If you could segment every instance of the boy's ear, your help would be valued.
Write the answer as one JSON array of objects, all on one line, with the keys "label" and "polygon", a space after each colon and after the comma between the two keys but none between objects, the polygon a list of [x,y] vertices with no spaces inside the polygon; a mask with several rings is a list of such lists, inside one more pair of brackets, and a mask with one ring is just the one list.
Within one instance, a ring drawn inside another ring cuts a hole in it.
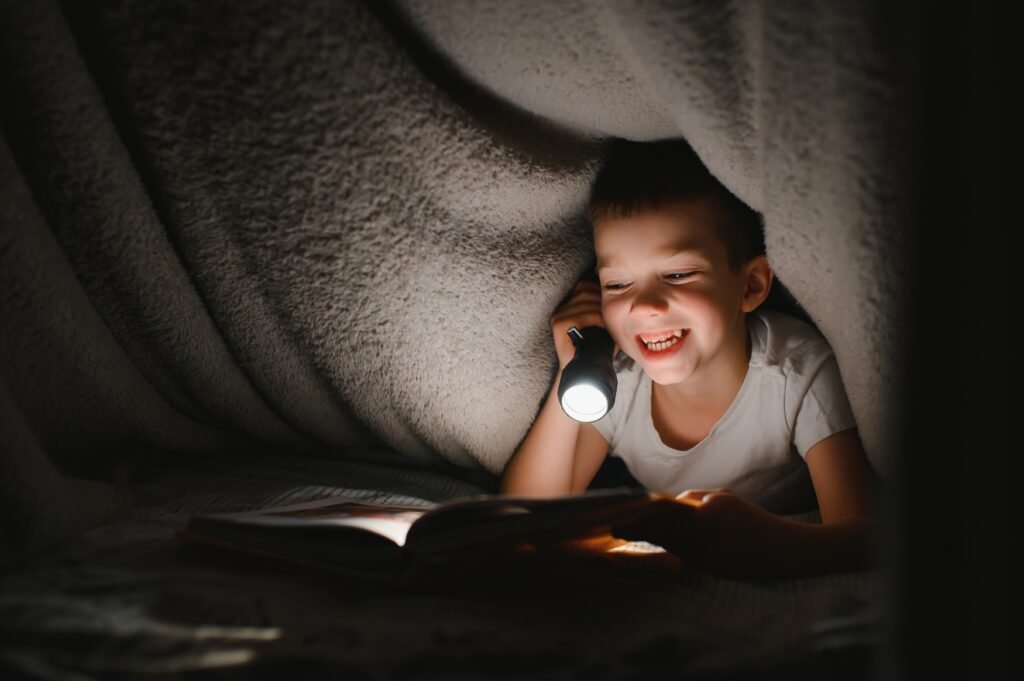
[{"label": "boy's ear", "polygon": [[751,312],[761,305],[768,296],[775,275],[768,262],[767,256],[762,254],[753,258],[743,266],[744,280],[744,287],[741,308],[743,312]]}]

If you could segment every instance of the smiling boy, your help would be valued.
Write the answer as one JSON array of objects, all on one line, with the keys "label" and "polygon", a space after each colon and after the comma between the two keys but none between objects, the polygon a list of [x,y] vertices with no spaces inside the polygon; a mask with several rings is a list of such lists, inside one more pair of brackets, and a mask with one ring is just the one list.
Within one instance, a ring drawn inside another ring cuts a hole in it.
[{"label": "smiling boy", "polygon": [[[634,477],[648,489],[675,492],[680,503],[659,504],[649,517],[615,531],[619,537],[650,540],[717,573],[735,576],[799,576],[862,569],[875,565],[870,508],[871,477],[831,347],[811,325],[779,312],[758,309],[768,296],[774,276],[765,254],[760,218],[714,179],[683,140],[649,143],[615,143],[593,187],[589,208],[600,284],[582,280],[550,319],[561,369],[572,359],[575,350],[566,332],[571,327],[603,326],[614,339],[619,383],[613,410],[590,425],[573,421],[560,410],[556,381],[540,414],[504,472],[501,491],[511,494],[555,494],[586,490],[609,451],[622,459]],[[813,509],[817,504],[822,524],[797,523],[776,516]]]}]

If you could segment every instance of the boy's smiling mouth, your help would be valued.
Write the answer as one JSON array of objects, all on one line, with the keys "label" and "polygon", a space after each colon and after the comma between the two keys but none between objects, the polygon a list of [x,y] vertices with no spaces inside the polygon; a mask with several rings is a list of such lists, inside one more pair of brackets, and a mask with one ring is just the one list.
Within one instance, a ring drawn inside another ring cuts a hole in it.
[{"label": "boy's smiling mouth", "polygon": [[690,330],[685,328],[646,332],[636,335],[637,342],[646,358],[660,358],[674,353],[673,351],[682,346]]}]

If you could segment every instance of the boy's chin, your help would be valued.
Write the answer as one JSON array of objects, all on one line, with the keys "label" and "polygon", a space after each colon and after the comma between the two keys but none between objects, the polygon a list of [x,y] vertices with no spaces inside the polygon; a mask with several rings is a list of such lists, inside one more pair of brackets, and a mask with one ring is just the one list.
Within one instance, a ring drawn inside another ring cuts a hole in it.
[{"label": "boy's chin", "polygon": [[645,365],[643,367],[645,372],[651,380],[653,382],[663,386],[673,385],[681,383],[685,381],[689,375],[689,372],[675,368],[652,367]]},{"label": "boy's chin", "polygon": [[642,368],[642,369],[652,381],[661,385],[671,385],[683,382],[688,378],[691,372],[691,370],[674,366],[653,365],[642,356],[638,357],[624,351],[623,353],[630,357],[636,365]]}]

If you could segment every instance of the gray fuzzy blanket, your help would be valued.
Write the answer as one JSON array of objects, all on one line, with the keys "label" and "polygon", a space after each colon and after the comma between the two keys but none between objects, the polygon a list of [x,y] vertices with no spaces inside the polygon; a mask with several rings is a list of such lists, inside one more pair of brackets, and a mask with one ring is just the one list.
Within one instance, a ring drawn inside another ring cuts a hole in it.
[{"label": "gray fuzzy blanket", "polygon": [[102,486],[72,481],[69,476],[93,477],[148,450],[205,456],[250,448],[302,454],[457,467],[498,474],[529,427],[557,368],[547,320],[591,259],[590,233],[580,213],[607,138],[685,137],[728,188],[765,215],[769,257],[779,276],[835,349],[869,458],[881,474],[890,462],[906,273],[907,176],[914,139],[909,119],[917,69],[914,25],[883,3],[828,3],[503,1],[285,2],[262,0],[244,3],[3,1],[0,19],[0,435],[5,544],[51,540],[91,524],[112,502]]}]

